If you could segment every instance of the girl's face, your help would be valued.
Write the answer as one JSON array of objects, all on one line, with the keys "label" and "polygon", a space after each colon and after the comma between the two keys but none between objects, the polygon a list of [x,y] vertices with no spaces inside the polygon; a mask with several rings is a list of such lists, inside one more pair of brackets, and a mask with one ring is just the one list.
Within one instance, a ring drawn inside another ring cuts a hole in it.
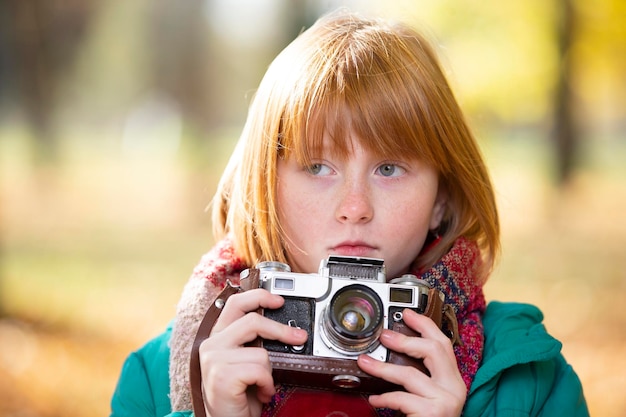
[{"label": "girl's face", "polygon": [[[347,158],[338,158],[327,146],[318,159],[313,160],[311,166],[302,166],[292,157],[278,161],[278,214],[284,233],[289,264],[294,272],[309,273],[318,272],[320,261],[331,254],[339,255],[380,258],[385,261],[387,278],[391,279],[408,272],[412,263],[422,249],[428,230],[438,227],[444,213],[445,205],[445,194],[438,191],[438,174],[433,168],[415,159],[388,160],[362,147],[358,138],[353,134],[350,138],[352,150]],[[330,139],[326,136],[323,143],[330,144]]]}]

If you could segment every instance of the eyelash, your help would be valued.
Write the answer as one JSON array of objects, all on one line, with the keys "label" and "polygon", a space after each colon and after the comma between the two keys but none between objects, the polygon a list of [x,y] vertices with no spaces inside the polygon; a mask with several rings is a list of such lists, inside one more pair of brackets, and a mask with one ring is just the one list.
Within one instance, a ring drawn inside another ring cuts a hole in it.
[{"label": "eyelash", "polygon": [[[402,174],[407,170],[396,163],[382,163],[376,168],[376,172],[380,173],[381,176],[386,177],[392,178]],[[326,164],[320,163],[312,163],[311,165],[303,167],[305,171],[314,176],[319,176],[323,169],[329,170],[333,171]],[[383,169],[393,167],[393,171],[391,175],[383,175]]]},{"label": "eyelash", "polygon": [[319,175],[319,171],[315,172],[316,169],[320,170],[324,168],[329,169],[327,165],[320,163],[312,163],[311,165],[307,166],[304,167],[305,171],[312,175],[317,176]]}]

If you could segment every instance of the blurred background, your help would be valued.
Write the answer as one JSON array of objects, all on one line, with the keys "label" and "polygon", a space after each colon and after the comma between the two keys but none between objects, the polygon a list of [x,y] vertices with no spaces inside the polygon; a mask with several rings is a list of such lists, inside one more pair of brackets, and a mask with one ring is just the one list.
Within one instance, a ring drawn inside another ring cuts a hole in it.
[{"label": "blurred background", "polygon": [[581,377],[593,416],[622,416],[626,414],[626,250],[626,2],[615,0],[454,1],[450,0],[330,1],[316,0],[0,0],[0,416],[36,417],[109,415],[109,400],[126,355],[163,330],[174,315],[176,302],[195,264],[212,243],[210,219],[205,210],[244,121],[248,104],[264,71],[275,54],[321,14],[340,6],[402,20],[420,28],[435,42],[451,82],[482,147],[496,185],[503,230],[503,255],[485,290],[489,299],[535,303],[545,312],[547,329],[564,343],[563,352]]}]

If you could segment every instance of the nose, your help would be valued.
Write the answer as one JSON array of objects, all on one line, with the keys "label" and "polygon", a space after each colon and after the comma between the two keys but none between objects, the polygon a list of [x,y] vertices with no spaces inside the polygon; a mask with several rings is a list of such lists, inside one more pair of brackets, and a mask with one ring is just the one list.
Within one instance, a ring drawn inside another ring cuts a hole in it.
[{"label": "nose", "polygon": [[374,212],[370,191],[366,187],[357,185],[346,185],[340,198],[340,200],[336,210],[336,219],[343,223],[367,223],[372,219]]}]

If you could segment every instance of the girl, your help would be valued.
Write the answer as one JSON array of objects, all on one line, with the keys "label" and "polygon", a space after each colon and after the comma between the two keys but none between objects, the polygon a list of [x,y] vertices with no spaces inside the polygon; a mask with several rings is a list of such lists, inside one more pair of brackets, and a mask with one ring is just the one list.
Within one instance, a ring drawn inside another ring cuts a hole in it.
[{"label": "girl", "polygon": [[325,16],[297,38],[271,64],[256,93],[241,138],[222,177],[212,206],[216,246],[202,259],[185,288],[172,327],[128,358],[112,400],[112,416],[141,416],[192,415],[189,368],[191,346],[202,317],[228,279],[237,282],[241,271],[263,260],[286,262],[295,273],[316,273],[321,260],[332,254],[385,259],[388,279],[412,272],[442,291],[456,313],[461,343],[455,346],[429,318],[406,310],[405,324],[422,335],[414,338],[385,329],[379,340],[388,349],[423,359],[430,376],[412,367],[378,361],[362,354],[356,362],[364,372],[402,386],[403,390],[365,397],[275,385],[266,350],[244,345],[259,336],[295,346],[306,342],[307,333],[254,313],[260,307],[272,309],[282,306],[283,298],[259,288],[230,297],[209,337],[201,344],[200,359],[205,410],[210,417],[317,415],[479,416],[504,415],[529,416],[588,416],[580,382],[560,353],[561,344],[545,332],[538,309],[520,304],[485,303],[482,289],[499,251],[499,225],[492,185],[476,143],[428,42],[411,28],[342,12]]}]

